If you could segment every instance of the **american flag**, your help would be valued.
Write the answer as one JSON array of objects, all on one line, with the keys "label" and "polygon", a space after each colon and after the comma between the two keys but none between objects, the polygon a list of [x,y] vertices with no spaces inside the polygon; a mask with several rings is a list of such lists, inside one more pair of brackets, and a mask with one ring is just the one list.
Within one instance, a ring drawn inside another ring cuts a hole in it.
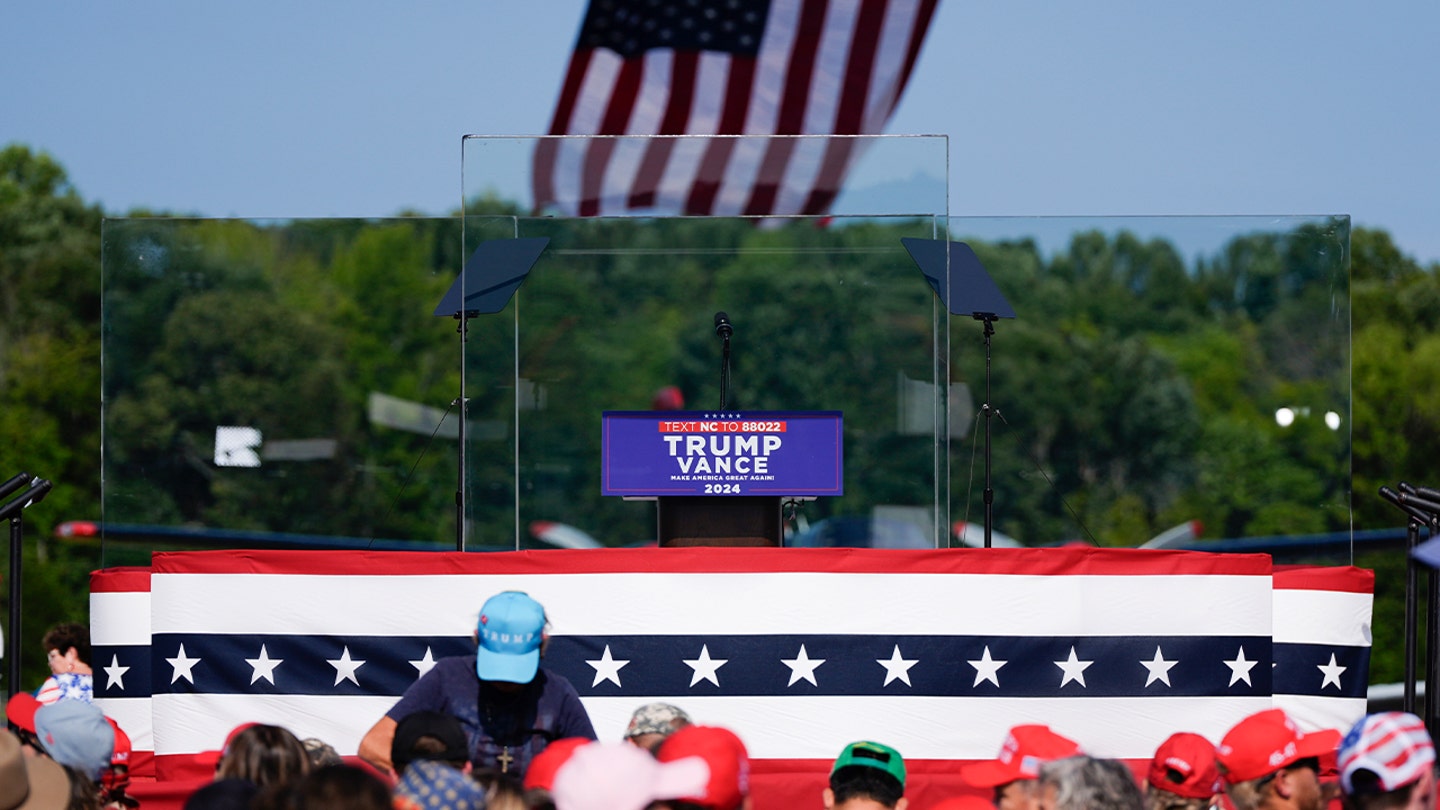
[{"label": "american flag", "polygon": [[[867,141],[857,136],[879,134],[895,108],[914,67],[937,0],[591,0],[548,132],[553,136],[622,136],[610,138],[544,138],[538,142],[532,167],[535,208],[575,217],[636,211],[720,216],[826,213]],[[684,139],[624,136],[714,136]],[[812,136],[741,138],[734,136]]]},{"label": "american flag", "polygon": [[[1369,650],[1350,633],[1283,643],[1275,633],[1292,609],[1307,611],[1313,624],[1369,625],[1353,590],[1319,589],[1319,597],[1293,601],[1279,588],[1268,556],[1074,548],[913,550],[700,548],[456,553],[195,552],[154,555],[147,596],[92,588],[92,612],[117,614],[95,625],[96,692],[106,710],[124,705],[133,723],[146,700],[151,726],[131,736],[151,741],[161,778],[199,777],[192,754],[218,748],[230,728],[247,721],[274,722],[353,754],[361,736],[436,658],[467,653],[479,604],[506,588],[528,591],[546,607],[553,633],[545,663],[575,685],[602,739],[619,739],[634,708],[657,699],[679,705],[702,723],[731,727],[744,738],[754,761],[755,790],[760,809],[814,803],[832,758],[851,740],[874,739],[897,747],[910,765],[914,799],[955,787],[958,762],[994,758],[1009,726],[1044,722],[1098,755],[1144,761],[1170,732],[1187,729],[1217,740],[1242,716],[1282,701],[1276,693],[1288,664],[1315,677],[1294,679],[1283,699],[1300,699],[1342,729],[1363,713]],[[1328,576],[1323,570],[1302,577],[1313,586]],[[132,610],[123,638],[116,616]]]}]

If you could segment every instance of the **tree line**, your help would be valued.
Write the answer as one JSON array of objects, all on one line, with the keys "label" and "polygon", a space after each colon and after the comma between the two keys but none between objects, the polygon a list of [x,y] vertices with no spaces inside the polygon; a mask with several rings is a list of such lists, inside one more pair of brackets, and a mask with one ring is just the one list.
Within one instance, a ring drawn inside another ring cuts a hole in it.
[{"label": "tree line", "polygon": [[[846,422],[846,495],[802,507],[811,522],[945,500],[950,520],[980,521],[979,423],[972,415],[986,375],[976,322],[934,315],[933,298],[898,245],[900,236],[933,235],[933,223],[906,220],[759,228],[740,220],[528,220],[504,201],[482,201],[462,217],[254,222],[185,219],[136,210],[119,217],[83,200],[53,157],[14,144],[0,151],[0,437],[6,477],[23,469],[56,481],[54,493],[24,514],[26,639],[56,620],[85,618],[86,573],[101,565],[144,562],[149,549],[53,542],[60,521],[83,519],[445,543],[453,536],[457,457],[451,430],[464,377],[471,435],[464,471],[476,545],[509,546],[533,519],[567,522],[614,546],[653,538],[653,507],[598,496],[599,412],[649,408],[656,389],[675,385],[695,411],[715,402],[718,354],[708,321],[715,308],[739,312],[731,407],[748,410],[843,410]],[[969,240],[1022,317],[996,325],[990,383],[1002,419],[992,423],[997,529],[1035,545],[1074,539],[1130,547],[1181,521],[1200,520],[1211,538],[1346,531],[1402,525],[1399,514],[1373,494],[1382,483],[1426,483],[1440,420],[1440,346],[1432,301],[1440,300],[1440,266],[1420,267],[1383,232],[1322,219],[1291,229],[1238,235],[1217,254],[1188,262],[1169,242],[1123,233],[1083,232],[1053,255],[1030,240]],[[467,320],[464,343],[453,322],[430,313],[454,278],[468,243],[510,235],[550,236],[551,246],[505,317]],[[1399,678],[1396,600],[1404,575],[1398,552],[1356,562],[1378,570],[1374,681]],[[959,429],[946,437],[906,427],[902,392],[922,391],[942,373]],[[216,426],[260,426],[266,439],[259,468],[216,464]],[[1339,430],[1325,423],[1324,410],[1351,399]],[[1294,422],[1278,425],[1275,410],[1294,404]],[[378,416],[397,400],[403,413]]]}]

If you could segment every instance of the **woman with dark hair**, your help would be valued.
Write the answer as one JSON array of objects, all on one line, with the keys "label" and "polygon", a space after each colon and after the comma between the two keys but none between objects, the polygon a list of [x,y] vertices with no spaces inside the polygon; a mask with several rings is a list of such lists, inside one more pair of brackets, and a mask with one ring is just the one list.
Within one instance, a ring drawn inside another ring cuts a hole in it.
[{"label": "woman with dark hair", "polygon": [[303,777],[310,771],[310,758],[303,744],[293,733],[279,726],[256,724],[243,729],[233,737],[222,754],[216,772],[216,780],[243,779],[253,783],[262,789],[283,784]]},{"label": "woman with dark hair", "polygon": [[90,663],[91,650],[89,629],[82,624],[63,623],[54,626],[47,631],[42,639],[52,676],[43,683],[35,696],[40,704],[47,705],[62,699],[78,699],[91,703],[93,696],[93,673]]}]

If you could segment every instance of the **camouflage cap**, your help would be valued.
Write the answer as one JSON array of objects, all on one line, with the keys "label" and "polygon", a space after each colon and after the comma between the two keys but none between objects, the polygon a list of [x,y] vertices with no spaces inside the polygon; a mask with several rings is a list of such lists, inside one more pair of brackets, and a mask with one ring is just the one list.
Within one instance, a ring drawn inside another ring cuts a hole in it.
[{"label": "camouflage cap", "polygon": [[633,713],[625,734],[626,739],[646,734],[659,734],[667,736],[679,728],[688,725],[692,722],[687,713],[674,705],[663,703],[652,703],[641,706]]}]

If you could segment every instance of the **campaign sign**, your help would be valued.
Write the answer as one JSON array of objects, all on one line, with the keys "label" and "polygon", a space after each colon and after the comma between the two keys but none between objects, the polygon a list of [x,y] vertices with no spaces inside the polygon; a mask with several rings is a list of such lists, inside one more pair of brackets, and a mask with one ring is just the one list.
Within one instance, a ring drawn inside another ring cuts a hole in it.
[{"label": "campaign sign", "polygon": [[839,411],[755,412],[606,411],[602,418],[602,495],[649,497],[688,495],[741,495],[807,497],[843,495],[843,419]]}]

